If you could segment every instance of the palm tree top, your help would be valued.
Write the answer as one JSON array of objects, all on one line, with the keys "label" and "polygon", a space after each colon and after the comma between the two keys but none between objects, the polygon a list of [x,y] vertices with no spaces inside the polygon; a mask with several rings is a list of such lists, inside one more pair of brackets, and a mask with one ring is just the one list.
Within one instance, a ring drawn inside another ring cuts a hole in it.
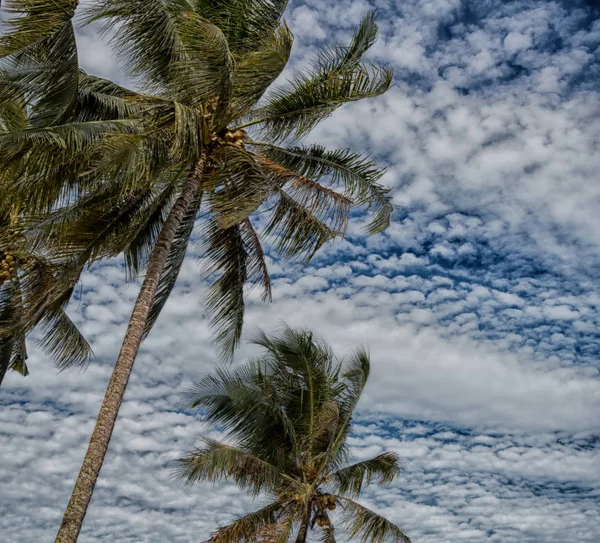
[{"label": "palm tree top", "polygon": [[[78,3],[72,0],[5,0],[3,7],[20,15],[8,20],[10,31],[0,38],[0,123],[12,127],[0,136],[0,189],[5,196],[0,203],[18,198],[26,203],[30,243],[45,250],[69,269],[63,290],[70,290],[84,265],[124,253],[128,273],[133,277],[146,269],[150,255],[169,210],[190,176],[199,181],[198,191],[175,240],[154,301],[147,331],[151,328],[175,284],[196,219],[204,218],[200,251],[214,282],[206,301],[223,355],[230,356],[240,337],[244,310],[244,285],[259,285],[266,300],[271,296],[263,242],[268,239],[274,254],[306,264],[325,243],[344,234],[351,209],[360,207],[370,215],[366,233],[377,233],[388,227],[392,208],[388,190],[379,183],[384,172],[369,157],[346,149],[328,150],[319,145],[304,145],[300,140],[343,104],[380,95],[391,86],[392,71],[363,59],[379,33],[374,12],[364,16],[348,45],[336,44],[319,52],[310,67],[281,85],[273,85],[289,59],[294,36],[281,17],[288,2],[280,0],[96,0],[77,9],[84,22],[99,21],[112,36],[111,45],[130,76],[136,80],[137,90],[131,90],[80,70],[72,21]],[[42,284],[39,297],[48,299]],[[25,127],[14,121],[25,119]]]},{"label": "palm tree top", "polygon": [[[356,537],[365,543],[391,541],[406,543],[410,541],[396,525],[355,501],[363,489],[373,482],[386,485],[399,474],[398,458],[394,452],[386,452],[369,460],[351,464],[347,443],[352,417],[368,378],[370,366],[369,356],[364,349],[357,349],[345,360],[336,359],[330,348],[307,330],[295,330],[284,325],[276,334],[260,333],[253,341],[263,349],[263,355],[235,369],[220,368],[203,379],[187,393],[190,407],[200,408],[206,422],[226,433],[228,444],[204,437],[199,448],[178,461],[177,474],[185,483],[230,481],[255,495],[267,495],[272,501],[268,505],[216,531],[210,539],[216,543],[228,543],[260,540],[286,542],[296,533],[296,542],[304,543],[308,529],[319,529],[323,541],[334,541],[334,526],[338,521],[350,538]],[[341,514],[333,513],[339,507]]]}]

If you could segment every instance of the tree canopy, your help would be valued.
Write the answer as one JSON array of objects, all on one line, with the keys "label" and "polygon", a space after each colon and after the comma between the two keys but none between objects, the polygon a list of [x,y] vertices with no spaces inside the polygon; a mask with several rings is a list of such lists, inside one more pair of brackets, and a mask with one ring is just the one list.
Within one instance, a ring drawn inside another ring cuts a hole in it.
[{"label": "tree canopy", "polygon": [[351,428],[352,417],[368,379],[370,368],[369,354],[363,349],[358,349],[345,360],[338,360],[329,347],[306,330],[295,330],[285,326],[272,336],[261,332],[253,341],[263,349],[263,355],[235,369],[219,368],[188,391],[189,407],[200,409],[203,417],[214,429],[226,432],[227,442],[203,438],[200,447],[178,461],[177,474],[186,483],[227,481],[252,494],[268,497],[270,503],[226,526],[219,528],[209,540],[215,543],[234,543],[264,541],[283,543],[295,536],[298,543],[306,541],[308,530],[318,529],[321,541],[335,542],[334,527],[338,522],[348,537],[357,538],[363,543],[382,543],[386,541],[409,543],[410,539],[396,525],[356,501],[363,489],[373,482],[385,485],[393,481],[400,471],[396,454],[388,451],[368,460],[351,463],[347,441]]}]

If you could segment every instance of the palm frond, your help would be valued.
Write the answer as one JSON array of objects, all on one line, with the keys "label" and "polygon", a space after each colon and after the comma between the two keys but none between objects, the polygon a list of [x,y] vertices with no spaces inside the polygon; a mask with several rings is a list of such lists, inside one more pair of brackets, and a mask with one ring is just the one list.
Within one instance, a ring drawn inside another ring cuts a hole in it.
[{"label": "palm frond", "polygon": [[219,166],[213,174],[213,182],[216,187],[209,196],[209,203],[211,210],[215,212],[215,218],[220,227],[225,229],[240,223],[246,219],[275,194],[277,187],[276,180],[271,179],[263,170],[252,155],[237,146],[227,145],[216,151],[213,156],[215,161]]},{"label": "palm frond", "polygon": [[289,478],[285,477],[278,468],[251,453],[211,439],[204,438],[202,447],[192,452],[185,457],[178,460],[177,478],[188,484],[204,481],[211,482],[232,481],[241,489],[250,491],[255,496],[262,492],[270,492],[275,493],[292,482]]},{"label": "palm frond", "polygon": [[352,497],[359,497],[364,486],[367,486],[374,481],[382,485],[390,483],[400,472],[397,455],[393,452],[387,452],[371,459],[356,463],[336,471],[330,477],[340,493]]},{"label": "palm frond", "polygon": [[205,224],[201,253],[207,258],[205,275],[210,276],[217,273],[221,275],[212,283],[207,295],[206,307],[212,315],[211,325],[216,332],[221,354],[226,359],[230,358],[241,336],[245,309],[244,286],[259,284],[263,287],[263,299],[270,298],[270,283],[263,250],[252,224],[246,219],[236,225],[222,229],[213,218]]},{"label": "palm frond", "polygon": [[82,122],[93,120],[108,120],[132,118],[141,116],[149,106],[145,102],[144,97],[111,81],[88,74],[80,70],[77,104],[75,113],[77,121]]},{"label": "palm frond", "polygon": [[286,192],[301,206],[318,218],[332,230],[343,235],[346,228],[349,212],[354,203],[349,197],[320,184],[312,178],[302,175],[264,157],[257,157],[260,163],[279,188],[285,188]]},{"label": "palm frond", "polygon": [[28,357],[25,339],[23,320],[23,301],[19,277],[17,273],[12,279],[0,285],[0,385],[8,367],[26,377],[29,373],[26,363]]},{"label": "palm frond", "polygon": [[93,352],[90,345],[79,331],[76,326],[64,310],[60,309],[45,314],[41,324],[45,328],[45,332],[40,342],[41,347],[53,358],[59,369],[65,369],[75,365],[80,366],[84,366],[93,356]]},{"label": "palm frond", "polygon": [[306,178],[318,181],[325,177],[333,187],[342,187],[345,195],[354,201],[356,205],[363,206],[374,216],[367,228],[367,233],[374,234],[384,230],[389,225],[392,208],[391,199],[389,195],[390,190],[382,186],[379,182],[386,170],[382,168],[377,168],[374,162],[369,158],[346,149],[336,150],[328,150],[319,145],[289,147],[285,148],[262,142],[253,142],[263,157]]},{"label": "palm frond", "polygon": [[76,0],[5,0],[2,8],[15,15],[7,20],[9,31],[0,37],[0,58],[6,59],[3,64],[8,73],[15,72],[19,81],[19,93],[26,87],[34,92],[28,92],[27,102],[31,104],[32,112],[30,118],[31,123],[36,126],[52,124],[65,120],[75,104],[78,81],[78,66],[77,49],[72,22],[77,4]]},{"label": "palm frond", "polygon": [[237,118],[245,116],[256,104],[270,86],[285,68],[290,55],[293,42],[293,35],[287,25],[283,24],[273,32],[271,40],[259,49],[251,51],[245,55],[237,62],[233,76],[232,101],[232,117]]},{"label": "palm frond", "polygon": [[15,339],[13,347],[13,357],[12,357],[10,369],[20,374],[25,377],[30,374],[26,362],[28,357],[25,334],[20,331],[15,333]]},{"label": "palm frond", "polygon": [[201,205],[202,199],[202,192],[199,192],[187,211],[178,229],[172,244],[152,302],[152,304],[144,329],[144,337],[148,335],[157,320],[175,285],[180,271],[183,264],[190,238],[194,227],[196,216]]},{"label": "palm frond", "polygon": [[312,212],[284,191],[279,189],[277,193],[278,202],[264,231],[265,235],[271,237],[278,252],[285,258],[290,259],[299,257],[303,265],[308,264],[317,251],[328,241],[339,236],[343,233],[331,229]]},{"label": "palm frond", "polygon": [[233,2],[229,0],[192,0],[198,14],[207,19],[220,28],[227,40],[230,49],[237,58],[242,58],[246,54],[260,49],[272,39],[272,35],[280,25],[282,17],[289,0],[237,0]]},{"label": "palm frond", "polygon": [[25,130],[28,122],[27,116],[26,103],[24,94],[17,89],[11,89],[14,92],[6,92],[10,90],[6,88],[1,79],[1,70],[0,73],[0,134]]},{"label": "palm frond", "polygon": [[105,32],[117,30],[113,40],[118,55],[122,58],[132,75],[140,77],[149,88],[188,105],[218,96],[221,102],[227,102],[231,84],[232,60],[225,37],[219,27],[212,24],[193,10],[191,3],[168,0],[104,0],[91,5],[87,11],[87,21],[105,20]]},{"label": "palm frond", "polygon": [[271,526],[275,522],[274,518],[276,514],[281,508],[282,504],[276,502],[260,509],[241,518],[229,525],[218,529],[206,543],[256,543],[258,534]]},{"label": "palm frond", "polygon": [[191,407],[203,409],[204,415],[211,423],[220,425],[246,449],[251,451],[262,459],[280,467],[295,469],[300,464],[297,431],[286,409],[289,391],[285,387],[277,386],[264,375],[267,370],[270,376],[273,371],[264,368],[265,361],[252,361],[232,370],[222,367],[218,368],[214,375],[209,375],[191,388],[186,395]]},{"label": "palm frond", "polygon": [[332,524],[322,527],[321,532],[321,536],[318,540],[322,543],[337,543],[335,536],[335,530]]},{"label": "palm frond", "polygon": [[318,55],[311,69],[300,73],[289,82],[288,87],[273,91],[267,99],[267,103],[250,114],[246,125],[259,124],[264,134],[274,141],[281,141],[290,136],[300,138],[306,135],[321,121],[328,117],[342,104],[376,96],[384,93],[392,84],[393,72],[386,67],[360,62],[362,56],[373,42],[373,31],[376,37],[376,23],[367,16],[368,20],[359,27],[349,47],[338,46]]},{"label": "palm frond", "polygon": [[135,279],[146,267],[158,236],[172,206],[176,190],[179,185],[178,181],[186,174],[184,169],[172,173],[171,181],[166,183],[159,193],[153,196],[151,203],[144,212],[143,220],[139,224],[134,234],[129,238],[124,252],[125,256],[126,269],[130,279]]},{"label": "palm frond", "polygon": [[350,538],[358,537],[361,543],[411,543],[410,538],[404,534],[400,528],[385,518],[379,515],[373,511],[348,498],[337,496],[343,507],[343,513],[341,521],[342,526],[347,530],[348,536]]}]

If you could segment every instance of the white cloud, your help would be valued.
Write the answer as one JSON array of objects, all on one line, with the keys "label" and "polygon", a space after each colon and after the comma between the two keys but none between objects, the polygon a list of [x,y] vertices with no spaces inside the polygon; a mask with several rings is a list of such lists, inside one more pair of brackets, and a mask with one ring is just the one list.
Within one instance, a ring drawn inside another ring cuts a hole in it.
[{"label": "white cloud", "polygon": [[[371,153],[390,167],[384,181],[392,186],[398,213],[386,234],[364,241],[353,223],[348,241],[327,245],[313,265],[302,271],[270,258],[274,279],[274,305],[262,306],[252,296],[247,317],[248,330],[259,325],[270,331],[281,321],[312,328],[342,354],[362,343],[370,348],[374,367],[351,444],[359,459],[391,447],[401,455],[404,471],[391,489],[375,488],[364,500],[398,522],[416,542],[595,543],[598,539],[598,412],[600,408],[598,254],[600,246],[599,123],[596,85],[600,24],[586,20],[584,5],[572,10],[565,3],[525,0],[509,3],[347,1],[329,5],[314,0],[289,6],[287,18],[297,37],[292,65],[302,66],[319,43],[348,35],[350,26],[372,6],[379,7],[382,36],[371,57],[390,63],[398,72],[397,84],[383,98],[346,107],[317,129],[310,140]],[[231,488],[178,488],[171,479],[167,463],[189,448],[207,429],[203,423],[180,409],[179,391],[217,363],[204,316],[196,264],[187,259],[177,289],[140,354],[80,542],[189,542],[205,539],[214,528],[257,505]],[[0,432],[6,440],[0,472],[3,508],[0,533],[10,533],[15,543],[52,540],[78,470],[138,286],[123,283],[123,270],[115,261],[96,266],[83,277],[84,298],[69,308],[99,356],[84,373],[69,371],[58,374],[38,351],[32,351],[30,377],[8,376],[1,390]],[[127,80],[91,26],[78,32],[83,67],[99,75]],[[238,359],[256,351],[245,345]]]}]

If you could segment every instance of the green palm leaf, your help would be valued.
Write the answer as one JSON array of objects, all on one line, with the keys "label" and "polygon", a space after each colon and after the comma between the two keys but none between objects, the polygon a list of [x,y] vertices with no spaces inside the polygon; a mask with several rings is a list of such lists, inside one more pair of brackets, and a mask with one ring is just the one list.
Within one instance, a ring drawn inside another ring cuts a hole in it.
[{"label": "green palm leaf", "polygon": [[397,455],[392,452],[386,452],[374,458],[351,465],[336,471],[330,477],[340,493],[346,495],[353,497],[359,497],[363,487],[368,485],[375,481],[379,484],[386,484],[392,481],[400,472]]},{"label": "green palm leaf", "polygon": [[393,523],[373,511],[350,499],[340,496],[339,498],[343,507],[343,514],[341,523],[347,531],[350,538],[358,537],[361,543],[411,543],[411,540]]},{"label": "green palm leaf", "polygon": [[238,224],[227,228],[223,228],[213,219],[208,221],[203,231],[204,240],[201,245],[201,253],[207,260],[205,276],[220,274],[210,287],[207,295],[206,304],[208,311],[212,314],[211,325],[217,332],[217,339],[222,355],[226,358],[230,358],[241,336],[245,308],[244,289],[246,285],[261,285],[263,289],[263,299],[270,299],[270,281],[265,262],[265,256],[255,230],[249,220],[244,220]]},{"label": "green palm leaf", "polygon": [[382,186],[379,181],[385,173],[385,169],[377,168],[374,162],[369,158],[346,149],[338,150],[327,150],[323,147],[318,145],[289,147],[285,148],[266,143],[253,142],[263,156],[278,164],[295,172],[299,175],[317,181],[325,177],[332,186],[343,188],[345,194],[359,205],[366,207],[374,217],[367,228],[367,233],[372,234],[382,231],[389,226],[392,207],[389,194],[390,190]]},{"label": "green palm leaf", "polygon": [[[257,541],[257,536],[272,528],[275,523],[274,518],[282,504],[274,503],[260,509],[241,518],[229,525],[218,529],[211,537],[208,541],[212,543],[253,543]],[[280,533],[288,535],[291,527],[287,522],[286,525]],[[283,542],[287,540],[280,535],[277,539],[273,539],[274,543]]]},{"label": "green palm leaf", "polygon": [[174,287],[183,263],[189,242],[194,226],[196,217],[202,202],[202,194],[200,191],[195,200],[188,210],[184,219],[180,225],[172,244],[165,267],[161,275],[156,293],[153,300],[151,309],[144,330],[144,337],[150,332],[168,299]]},{"label": "green palm leaf", "polygon": [[313,68],[294,77],[286,88],[273,91],[267,99],[267,103],[250,114],[246,125],[259,124],[264,134],[274,141],[281,141],[290,136],[300,138],[306,135],[321,121],[328,117],[342,104],[380,95],[390,87],[393,75],[392,71],[385,67],[360,63],[361,57],[373,43],[378,30],[371,13],[366,16],[354,35],[351,45],[347,47],[339,46],[319,54],[313,64]]},{"label": "green palm leaf", "polygon": [[286,65],[290,55],[293,42],[293,35],[285,23],[273,32],[271,39],[262,45],[260,49],[251,51],[238,60],[233,75],[232,102],[232,117],[242,117],[248,114],[260,99],[268,88],[282,72]]},{"label": "green palm leaf", "polygon": [[[73,0],[5,0],[2,8],[17,15],[8,19],[9,32],[0,37],[0,58],[8,59],[2,63],[9,74],[14,73],[8,77],[19,82],[16,97],[20,96],[23,89],[35,90],[35,94],[28,93],[27,102],[31,104],[32,110],[30,121],[33,125],[39,126],[56,123],[65,120],[75,104],[78,82],[78,64],[76,43],[72,22],[77,2]],[[1,78],[6,82],[6,74]]]},{"label": "green palm leaf", "polygon": [[211,23],[193,10],[191,3],[168,0],[105,0],[92,5],[87,11],[87,21],[105,20],[105,30],[113,30],[118,23],[115,39],[115,46],[119,55],[126,63],[131,75],[141,77],[148,88],[189,105],[218,95],[220,102],[227,102],[231,86],[232,59],[225,37],[219,27]]},{"label": "green palm leaf", "polygon": [[276,492],[294,482],[281,473],[276,467],[251,453],[217,441],[206,438],[203,441],[203,446],[177,461],[179,465],[177,472],[178,478],[189,484],[204,481],[208,482],[233,481],[238,487],[250,491],[254,496],[262,492]]},{"label": "green palm leaf", "polygon": [[75,365],[83,366],[93,357],[93,352],[90,345],[79,331],[76,326],[64,310],[59,309],[55,311],[47,312],[42,319],[41,324],[45,328],[45,332],[40,342],[41,347],[54,359],[56,364],[59,369],[65,369]]}]

